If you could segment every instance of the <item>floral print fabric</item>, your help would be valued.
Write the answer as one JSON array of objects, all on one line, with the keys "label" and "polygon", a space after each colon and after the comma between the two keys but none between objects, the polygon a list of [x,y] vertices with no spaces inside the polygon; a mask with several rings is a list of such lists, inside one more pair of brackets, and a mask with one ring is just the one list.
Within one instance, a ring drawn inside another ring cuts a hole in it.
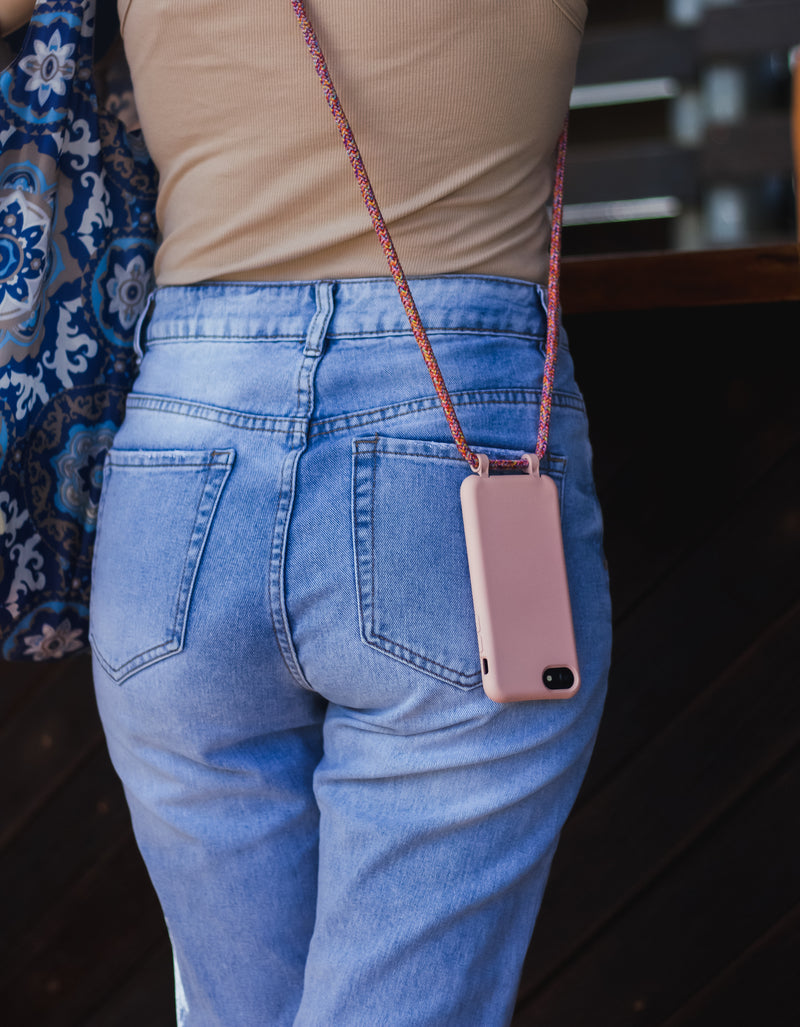
[{"label": "floral print fabric", "polygon": [[20,56],[0,77],[0,651],[5,659],[54,659],[86,647],[90,565],[104,458],[123,416],[125,395],[134,369],[133,334],[150,289],[156,237],[156,172],[141,140],[113,117],[98,110],[92,75],[92,46],[95,0],[39,0]]}]

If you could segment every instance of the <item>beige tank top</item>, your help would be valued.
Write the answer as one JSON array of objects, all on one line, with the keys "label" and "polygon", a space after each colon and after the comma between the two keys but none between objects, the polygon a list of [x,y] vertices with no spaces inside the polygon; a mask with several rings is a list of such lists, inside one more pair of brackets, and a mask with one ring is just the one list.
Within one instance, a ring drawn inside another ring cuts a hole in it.
[{"label": "beige tank top", "polygon": [[[549,231],[547,213],[551,190],[555,146],[567,107],[586,10],[583,0],[309,0],[308,9],[404,268],[408,274],[484,273],[545,282]],[[387,275],[387,268],[289,0],[119,0],[120,19],[143,131],[161,176],[158,217],[163,239],[155,262],[158,285],[189,284],[206,280],[296,280]]]}]

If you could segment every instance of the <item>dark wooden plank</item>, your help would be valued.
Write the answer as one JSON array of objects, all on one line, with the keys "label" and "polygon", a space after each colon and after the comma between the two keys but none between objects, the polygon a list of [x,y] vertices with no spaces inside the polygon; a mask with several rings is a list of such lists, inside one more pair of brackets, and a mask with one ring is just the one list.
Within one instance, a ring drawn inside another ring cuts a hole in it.
[{"label": "dark wooden plank", "polygon": [[769,0],[769,2],[747,3],[715,7],[706,10],[702,23],[698,28],[696,45],[698,56],[704,63],[720,59],[743,58],[772,51],[787,52],[790,47],[800,42],[800,5],[794,0]]},{"label": "dark wooden plank", "polygon": [[662,24],[624,25],[593,30],[591,12],[579,57],[576,75],[576,85],[587,85],[671,76],[683,80],[691,79],[696,72],[695,30],[668,26]]},{"label": "dark wooden plank", "polygon": [[618,104],[601,107],[580,107],[570,110],[569,133],[569,160],[574,150],[588,146],[614,146],[634,140],[653,139],[666,139],[670,137],[672,121],[671,114],[672,101],[666,98],[647,102]]},{"label": "dark wooden plank", "polygon": [[577,257],[565,258],[562,267],[562,296],[565,313],[573,314],[608,311],[647,310],[752,303],[773,303],[800,300],[800,264],[797,247],[792,243],[732,249],[690,252],[659,253],[585,258]]},{"label": "dark wooden plank", "polygon": [[165,933],[164,938],[133,971],[128,979],[96,1010],[80,1023],[79,1027],[174,1027],[175,1023],[171,950]]},{"label": "dark wooden plank", "polygon": [[[792,525],[799,508],[800,446],[778,447],[775,470],[741,462],[741,481],[736,481],[736,454],[724,449],[719,455],[720,468],[708,469],[708,480],[692,486],[701,478],[704,462],[674,476],[669,487],[659,490],[658,459],[671,460],[654,439],[649,451],[654,463],[644,467],[637,482],[635,461],[619,474],[604,505],[606,521],[605,549],[610,568],[616,627],[622,644],[627,633],[626,618],[640,619],[640,605],[654,589],[663,589],[667,601],[680,602],[679,584],[694,575],[708,591],[708,599],[721,602],[717,614],[712,608],[703,622],[714,633],[723,619],[722,610],[727,609],[738,624],[752,609],[744,594],[747,588],[764,595],[765,604],[753,613],[760,620],[779,614],[794,596],[791,575],[800,576],[800,542]],[[749,552],[759,554],[751,562],[745,553],[737,564],[736,545],[748,545],[747,531],[770,534],[751,543]],[[762,509],[761,491],[776,503],[773,511]],[[716,452],[712,443],[702,442],[705,453]],[[691,630],[684,642],[692,645],[696,632]],[[724,472],[728,463],[733,465],[727,481]],[[673,625],[677,617],[670,616],[664,624]],[[768,583],[777,586],[769,595]],[[742,576],[736,581],[737,565]]]},{"label": "dark wooden plank", "polygon": [[102,860],[105,850],[131,838],[130,821],[121,786],[112,768],[104,747],[99,747],[37,812],[34,818],[0,852],[0,906],[3,911],[3,932],[0,938],[0,966],[5,963],[10,950],[25,944],[26,933],[37,926],[82,877],[87,869]]},{"label": "dark wooden plank", "polygon": [[[671,864],[654,887],[621,912],[593,943],[574,953],[566,968],[540,990],[522,1000],[516,1023],[556,1027],[656,1027],[682,1007],[708,981],[742,955],[800,899],[800,879],[796,865],[796,841],[787,830],[788,811],[796,809],[800,751],[795,756],[737,806],[683,856]],[[767,1008],[761,1022],[770,1023]],[[634,832],[637,825],[630,823],[627,834]],[[586,852],[584,857],[589,864],[593,854]]]},{"label": "dark wooden plank", "polygon": [[603,0],[603,3],[594,3],[590,0],[588,23],[593,26],[602,24],[615,25],[633,23],[652,24],[663,21],[663,0]]},{"label": "dark wooden plank", "polygon": [[[746,654],[661,732],[609,784],[573,814],[564,830],[523,978],[523,992],[530,992],[567,965],[575,952],[609,927],[616,915],[649,888],[727,810],[733,806],[800,743],[800,694],[796,685],[800,654],[800,604],[788,615],[756,640]],[[617,732],[625,730],[624,724],[616,724]]]},{"label": "dark wooden plank", "polygon": [[661,1027],[707,1027],[718,1024],[755,1024],[766,1023],[771,1027],[796,1027],[800,1018],[800,977],[797,972],[800,962],[800,907],[795,907],[780,922],[689,1001],[686,1006],[664,1023]]},{"label": "dark wooden plank", "polygon": [[564,204],[576,204],[631,200],[667,196],[694,203],[698,196],[697,154],[693,151],[665,140],[644,139],[620,143],[589,146],[576,144],[570,148],[565,176]]},{"label": "dark wooden plank", "polygon": [[796,599],[798,578],[797,535],[793,522],[797,515],[797,463],[787,460],[774,470],[703,546],[684,560],[617,626],[607,716],[627,729],[608,746],[602,736],[589,774],[594,788],[642,748],[654,734],[689,703],[776,618],[782,615]]},{"label": "dark wooden plank", "polygon": [[[795,385],[781,341],[786,336],[786,325],[800,322],[800,305],[785,304],[682,310],[662,310],[655,317],[641,311],[565,318],[579,383],[583,386],[595,452],[595,472],[607,526],[606,546],[613,559],[618,604],[652,570],[647,587],[661,576],[666,565],[707,534],[767,468],[800,445],[800,408],[795,400]],[[774,339],[780,373],[754,359],[761,339]],[[689,355],[689,373],[664,373],[671,354]],[[690,429],[679,432],[676,410]],[[620,368],[631,368],[634,386]],[[682,488],[673,487],[673,473],[679,477]],[[635,577],[628,583],[627,568]]]},{"label": "dark wooden plank", "polygon": [[[642,314],[588,316],[569,322],[579,380],[583,383],[595,447],[595,465],[606,518],[606,548],[609,555],[618,627],[606,719],[580,802],[590,800],[595,789],[667,719],[733,659],[780,610],[769,605],[770,562],[750,564],[754,587],[768,599],[753,621],[735,600],[719,571],[727,575],[751,545],[749,535],[770,545],[772,486],[763,491],[759,479],[775,460],[785,462],[778,475],[786,489],[777,534],[791,537],[797,520],[797,461],[800,412],[794,397],[794,379],[787,364],[777,372],[755,361],[759,339],[772,339],[779,354],[785,324],[796,322],[797,308],[751,307],[694,311],[689,319],[680,311],[663,311],[655,318]],[[732,514],[741,521],[722,549],[705,542]],[[678,353],[688,355],[690,374],[672,375],[663,373],[679,339]],[[791,574],[784,576],[784,599],[790,604],[794,596]],[[631,388],[618,369],[632,367],[637,386]],[[690,433],[677,434],[676,409],[690,427]],[[628,609],[642,603],[627,625],[618,624]],[[783,558],[777,552],[778,582]],[[643,343],[649,356],[639,354]]]},{"label": "dark wooden plank", "polygon": [[[614,464],[605,464],[599,486],[606,522],[605,548],[611,568],[616,620],[619,625],[630,610],[681,561],[703,545],[708,536],[737,514],[737,507],[742,504],[742,516],[750,516],[756,531],[775,530],[774,536],[764,542],[770,552],[763,572],[787,559],[800,573],[800,554],[792,523],[800,504],[800,488],[793,488],[792,475],[800,477],[800,408],[791,406],[792,381],[786,374],[774,383],[754,370],[751,381],[746,381],[746,362],[719,379],[715,392],[705,388],[703,377],[681,390],[679,399],[663,388],[645,388],[652,375],[642,374],[642,399],[630,403],[631,424],[643,425],[633,439],[620,441]],[[777,489],[773,498],[781,504],[772,517],[766,510],[759,514],[760,489]],[[732,359],[743,352],[741,342],[707,351]],[[681,402],[686,425],[681,443],[675,415],[675,402]],[[652,421],[637,407],[642,400],[651,402]],[[740,406],[741,400],[750,400],[750,407]],[[774,467],[776,479],[766,477]]]},{"label": "dark wooden plank", "polygon": [[53,667],[44,683],[18,713],[0,732],[0,779],[4,782],[3,817],[0,823],[0,846],[5,845],[92,750],[102,744],[102,735],[86,660],[75,660]]},{"label": "dark wooden plank", "polygon": [[5,663],[0,664],[0,729],[6,726],[30,700],[34,692],[45,684],[52,675],[52,668],[48,663],[13,664]]},{"label": "dark wooden plank", "polygon": [[800,240],[800,188],[797,183],[797,178],[800,174],[800,63],[797,59],[797,52],[796,50],[793,66],[790,94],[790,128],[792,143],[793,163],[796,170],[795,185],[795,226],[798,240]]},{"label": "dark wooden plank", "polygon": [[8,1024],[35,1024],[40,1027],[76,1027],[127,979],[145,954],[164,938],[164,927],[160,911],[140,856],[130,840],[115,849],[111,847],[51,909],[46,919],[38,921],[19,941],[0,970],[0,1008]]},{"label": "dark wooden plank", "polygon": [[703,146],[698,151],[697,174],[706,184],[752,181],[782,175],[791,176],[793,169],[789,119],[784,111],[767,111],[750,116],[730,125],[708,126]]},{"label": "dark wooden plank", "polygon": [[591,256],[604,257],[610,254],[645,254],[668,251],[674,244],[670,218],[649,218],[647,219],[618,221],[574,223],[564,227],[562,253],[566,257],[578,256],[586,258]]}]

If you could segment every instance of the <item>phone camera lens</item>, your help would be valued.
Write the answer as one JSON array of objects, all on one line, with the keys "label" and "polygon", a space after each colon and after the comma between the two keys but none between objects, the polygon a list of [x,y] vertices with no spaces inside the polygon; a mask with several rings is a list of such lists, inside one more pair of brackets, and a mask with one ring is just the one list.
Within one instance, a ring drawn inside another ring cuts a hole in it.
[{"label": "phone camera lens", "polygon": [[574,683],[574,673],[567,667],[551,667],[544,670],[543,675],[543,683],[548,689],[555,690],[563,690],[571,688]]}]

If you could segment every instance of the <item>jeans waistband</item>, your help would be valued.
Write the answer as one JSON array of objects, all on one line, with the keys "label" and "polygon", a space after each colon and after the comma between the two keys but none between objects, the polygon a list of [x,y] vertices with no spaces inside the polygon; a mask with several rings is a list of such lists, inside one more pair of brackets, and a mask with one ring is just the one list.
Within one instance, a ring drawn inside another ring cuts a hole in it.
[{"label": "jeans waistband", "polygon": [[[328,338],[378,335],[410,331],[408,320],[392,278],[340,279],[332,282],[225,282],[186,286],[169,286],[158,289],[152,297],[146,330],[147,344],[195,339],[228,341],[254,339],[304,339],[310,322],[319,308],[321,291],[333,300],[327,331]],[[547,333],[546,290],[538,285],[518,280],[488,276],[456,275],[408,279],[424,327],[430,332],[452,330],[507,333],[541,338]]]}]

